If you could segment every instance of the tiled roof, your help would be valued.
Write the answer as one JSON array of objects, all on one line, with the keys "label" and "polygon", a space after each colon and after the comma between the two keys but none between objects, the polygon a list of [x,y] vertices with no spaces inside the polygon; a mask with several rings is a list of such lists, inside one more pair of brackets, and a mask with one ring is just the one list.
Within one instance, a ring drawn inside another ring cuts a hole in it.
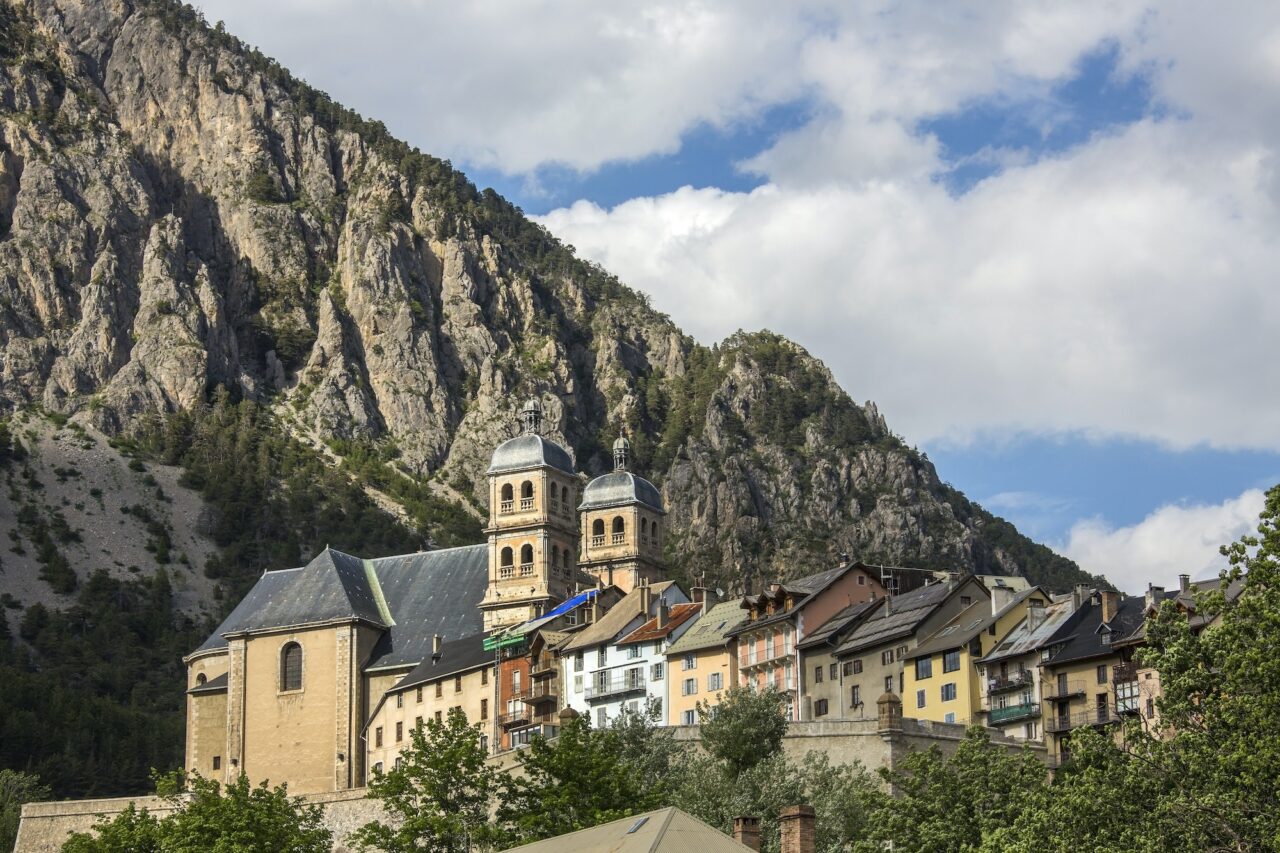
[{"label": "tiled roof", "polygon": [[632,643],[649,642],[666,638],[677,628],[697,616],[701,611],[702,605],[689,603],[691,604],[676,604],[670,607],[666,624],[660,628],[656,616],[643,624],[621,639],[617,641],[617,645],[623,645]]},{"label": "tiled roof", "polygon": [[751,849],[675,807],[637,815],[510,849],[508,853],[615,853],[744,853]]},{"label": "tiled roof", "polygon": [[415,665],[429,655],[433,634],[439,634],[451,641],[481,633],[484,627],[478,606],[487,584],[487,548],[486,544],[365,560],[328,548],[302,568],[265,572],[243,600],[196,651],[201,653],[226,647],[226,634],[352,619],[384,629],[367,668],[390,668]]},{"label": "tiled roof", "polygon": [[[967,584],[961,581],[956,583],[946,582],[931,584],[904,594],[878,600],[876,611],[863,622],[835,652],[839,656],[855,653],[861,650],[875,647],[889,641],[911,636],[918,626],[964,586],[985,592],[979,583]],[[889,603],[889,609],[886,613],[886,599]]]},{"label": "tiled roof", "polygon": [[[640,608],[641,588],[637,587],[595,621],[573,636],[571,640],[562,647],[563,653],[591,647],[612,641],[643,615],[647,621],[648,613],[642,614]],[[652,603],[656,603],[667,590],[675,586],[675,581],[663,581],[649,585]]]},{"label": "tiled roof", "polygon": [[717,603],[696,621],[687,631],[668,648],[668,654],[679,654],[726,645],[729,641],[731,632],[744,619],[739,600]]}]

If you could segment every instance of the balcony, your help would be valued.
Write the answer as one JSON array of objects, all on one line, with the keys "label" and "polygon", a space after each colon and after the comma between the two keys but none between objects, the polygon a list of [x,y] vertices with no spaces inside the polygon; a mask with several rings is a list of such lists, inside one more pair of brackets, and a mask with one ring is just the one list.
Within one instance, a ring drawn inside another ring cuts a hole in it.
[{"label": "balcony", "polygon": [[534,565],[531,561],[530,563],[522,563],[519,567],[519,573],[521,577],[528,577],[533,575]]},{"label": "balcony", "polygon": [[1034,682],[1033,672],[1029,670],[1023,670],[1004,676],[999,676],[988,680],[987,691],[991,694],[1013,691],[1031,686]]},{"label": "balcony", "polygon": [[534,677],[556,673],[558,670],[558,662],[552,655],[546,654],[540,654],[531,661],[530,667],[531,673]]},{"label": "balcony", "polygon": [[587,701],[594,701],[627,694],[645,691],[646,687],[645,679],[642,673],[637,675],[625,676],[621,674],[604,680],[592,680],[586,687],[584,694]]},{"label": "balcony", "polygon": [[498,716],[497,721],[500,726],[505,729],[519,725],[528,724],[532,719],[532,712],[529,706],[518,702],[514,702],[509,705],[508,711]]},{"label": "balcony", "polygon": [[1015,705],[1009,705],[999,708],[993,708],[988,711],[988,725],[1002,724],[1040,716],[1040,705],[1036,703],[1023,703]]},{"label": "balcony", "polygon": [[1113,683],[1133,682],[1137,680],[1137,664],[1130,662],[1113,666]]},{"label": "balcony", "polygon": [[499,510],[500,514],[510,514],[514,508],[514,500],[501,500],[499,506]]},{"label": "balcony", "polygon": [[603,547],[605,543],[605,535],[593,535],[590,540],[591,547]]},{"label": "balcony", "polygon": [[501,566],[498,573],[499,579],[509,579],[514,577],[514,566],[506,565],[508,566]]},{"label": "balcony", "polygon": [[550,701],[555,701],[558,697],[558,691],[556,686],[550,679],[536,683],[520,693],[515,697],[530,705],[535,705]]},{"label": "balcony", "polygon": [[1067,715],[1054,714],[1045,718],[1044,730],[1048,733],[1065,733],[1077,728],[1085,726],[1101,726],[1119,722],[1120,718],[1116,712],[1109,708],[1099,708]]},{"label": "balcony", "polygon": [[534,509],[534,500],[531,496],[526,498],[522,497],[520,500],[520,511],[525,512],[530,511]]},{"label": "balcony", "polygon": [[619,532],[611,533],[611,545],[623,545],[625,542],[625,533]]},{"label": "balcony", "polygon": [[772,648],[767,647],[762,654],[757,654],[754,645],[749,648],[749,653],[745,661],[740,658],[740,667],[747,668],[769,664],[790,658],[795,650],[791,645],[780,644]]},{"label": "balcony", "polygon": [[1084,682],[1080,680],[1061,683],[1054,681],[1043,681],[1043,700],[1048,701],[1061,700],[1084,696],[1086,692]]}]

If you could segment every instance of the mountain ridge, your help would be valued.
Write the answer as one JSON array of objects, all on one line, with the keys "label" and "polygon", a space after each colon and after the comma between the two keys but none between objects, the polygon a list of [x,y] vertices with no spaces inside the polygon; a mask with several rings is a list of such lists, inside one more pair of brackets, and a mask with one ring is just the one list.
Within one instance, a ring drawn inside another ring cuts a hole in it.
[{"label": "mountain ridge", "polygon": [[194,409],[219,386],[272,408],[282,430],[349,456],[376,456],[394,476],[421,480],[483,507],[483,472],[489,450],[508,435],[519,398],[538,393],[547,405],[551,429],[588,473],[607,469],[607,444],[620,429],[631,435],[639,464],[664,490],[674,523],[669,558],[680,576],[701,575],[733,591],[763,578],[799,574],[843,551],[873,562],[1028,575],[1059,589],[1092,578],[943,484],[929,460],[894,437],[873,404],[858,406],[807,351],[769,332],[740,333],[713,347],[699,345],[606,270],[585,261],[491,190],[479,191],[449,164],[393,139],[381,123],[360,118],[178,2],[37,1],[4,7],[12,20],[3,52],[22,71],[6,75],[0,181],[0,334],[4,403],[82,416],[110,434],[131,433],[143,419]]}]

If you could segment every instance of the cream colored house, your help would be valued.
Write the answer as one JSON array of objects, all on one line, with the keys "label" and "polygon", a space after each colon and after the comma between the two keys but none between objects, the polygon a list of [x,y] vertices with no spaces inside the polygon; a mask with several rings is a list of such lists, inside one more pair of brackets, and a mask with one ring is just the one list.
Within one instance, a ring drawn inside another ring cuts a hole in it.
[{"label": "cream colored house", "polygon": [[[666,670],[668,674],[666,720],[669,725],[692,725],[698,722],[697,709],[700,702],[711,708],[718,705],[725,691],[737,683],[737,659],[732,631],[743,621],[744,615],[738,600],[714,604],[675,642],[666,649]],[[691,592],[695,603],[705,600],[706,590],[696,588]]]},{"label": "cream colored house", "polygon": [[435,651],[386,693],[374,708],[364,732],[367,754],[366,763],[371,772],[388,770],[397,765],[401,752],[411,746],[411,731],[431,720],[443,722],[453,709],[462,710],[470,724],[479,724],[484,732],[481,739],[487,748],[494,706],[494,653],[485,649],[483,636],[475,635],[452,643],[441,643]]}]

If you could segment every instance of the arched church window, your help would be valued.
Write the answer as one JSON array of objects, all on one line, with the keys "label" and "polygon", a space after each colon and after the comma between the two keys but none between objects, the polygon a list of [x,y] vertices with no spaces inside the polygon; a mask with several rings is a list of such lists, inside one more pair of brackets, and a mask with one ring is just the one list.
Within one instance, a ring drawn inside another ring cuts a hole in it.
[{"label": "arched church window", "polygon": [[520,507],[521,511],[533,509],[534,486],[531,481],[526,480],[521,485],[521,494]]},{"label": "arched church window", "polygon": [[611,540],[611,544],[617,545],[623,543],[625,538],[625,522],[621,516],[615,516],[612,521],[611,530],[612,535]]},{"label": "arched church window", "polygon": [[502,549],[500,556],[500,566],[511,566],[513,563],[513,551],[509,546]]},{"label": "arched church window", "polygon": [[649,524],[647,518],[642,518],[640,527],[641,537],[641,541],[647,541],[649,532]]},{"label": "arched church window", "polygon": [[502,484],[500,495],[500,512],[505,513],[511,512],[514,507],[514,492],[513,487],[510,483]]},{"label": "arched church window", "polygon": [[520,555],[520,575],[528,575],[532,574],[534,555],[533,545],[526,544],[521,547]]},{"label": "arched church window", "polygon": [[597,518],[592,522],[592,533],[591,544],[594,548],[605,544],[605,524],[603,519]]},{"label": "arched church window", "polygon": [[196,678],[196,686],[201,686],[205,685],[207,681],[207,676],[203,673],[199,673]]},{"label": "arched church window", "polygon": [[561,552],[558,546],[552,546],[552,558],[551,563],[554,568],[558,568],[561,564]]},{"label": "arched church window", "polygon": [[297,642],[288,642],[282,648],[280,666],[280,690],[285,691],[302,690],[302,648]]}]

